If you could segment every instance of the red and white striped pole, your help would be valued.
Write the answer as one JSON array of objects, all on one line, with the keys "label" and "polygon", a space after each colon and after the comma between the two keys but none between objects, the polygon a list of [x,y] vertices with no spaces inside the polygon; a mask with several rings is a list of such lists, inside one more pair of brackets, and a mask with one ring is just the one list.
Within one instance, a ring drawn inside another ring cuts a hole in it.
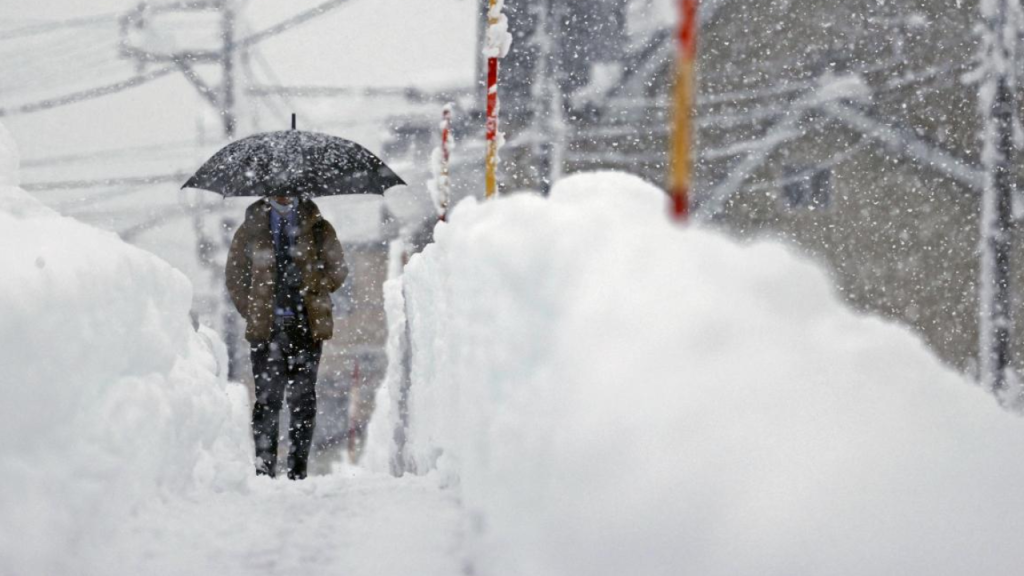
[{"label": "red and white striped pole", "polygon": [[502,13],[505,0],[488,0],[488,26],[483,54],[487,57],[486,136],[487,143],[486,154],[486,171],[485,182],[487,199],[493,197],[497,192],[497,175],[498,151],[500,147],[498,83],[499,59],[507,54],[510,44],[510,37],[507,30],[507,19]]},{"label": "red and white striped pole", "polygon": [[689,214],[689,198],[692,176],[692,122],[695,88],[695,65],[697,54],[698,14],[699,0],[680,0],[680,23],[677,40],[678,45],[677,76],[674,94],[674,122],[671,145],[669,185],[672,199],[672,216],[679,221],[686,221]]},{"label": "red and white striped pole", "polygon": [[451,145],[452,136],[451,131],[452,104],[447,104],[443,110],[441,128],[442,127],[440,168],[436,183],[438,194],[438,204],[439,220],[445,221],[451,198],[450,167]]}]

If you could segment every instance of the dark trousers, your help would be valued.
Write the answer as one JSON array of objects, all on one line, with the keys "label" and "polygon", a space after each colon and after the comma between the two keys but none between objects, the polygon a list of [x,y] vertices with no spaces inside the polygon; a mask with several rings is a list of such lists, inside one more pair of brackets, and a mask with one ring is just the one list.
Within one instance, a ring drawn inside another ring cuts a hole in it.
[{"label": "dark trousers", "polygon": [[292,479],[305,479],[309,453],[316,419],[316,379],[323,344],[312,338],[306,319],[276,319],[270,340],[251,344],[251,355],[255,384],[255,402],[252,414],[257,473],[274,477],[277,457],[280,412],[286,392],[290,413],[288,465],[288,477]]}]

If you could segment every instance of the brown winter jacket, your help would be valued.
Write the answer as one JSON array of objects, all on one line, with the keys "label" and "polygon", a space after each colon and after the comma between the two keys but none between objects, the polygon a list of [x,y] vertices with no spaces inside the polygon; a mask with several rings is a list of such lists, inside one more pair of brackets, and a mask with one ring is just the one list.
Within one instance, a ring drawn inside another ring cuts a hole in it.
[{"label": "brown winter jacket", "polygon": [[[268,200],[262,199],[248,207],[244,221],[234,236],[228,256],[225,273],[228,292],[236,308],[247,323],[245,336],[251,343],[271,338],[276,274],[274,248],[270,224],[270,212],[272,208]],[[331,224],[324,219],[316,205],[311,200],[301,200],[298,204],[298,230],[293,250],[293,258],[301,273],[303,299],[314,339],[319,341],[330,339],[333,334],[333,314],[330,294],[342,285],[348,273],[341,245]]]}]

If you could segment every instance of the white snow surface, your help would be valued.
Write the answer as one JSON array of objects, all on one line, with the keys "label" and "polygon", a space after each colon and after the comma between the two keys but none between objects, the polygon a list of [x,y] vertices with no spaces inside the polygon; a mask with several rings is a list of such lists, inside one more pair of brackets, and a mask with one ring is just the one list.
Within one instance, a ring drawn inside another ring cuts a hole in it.
[{"label": "white snow surface", "polygon": [[507,17],[503,12],[504,6],[504,0],[497,0],[489,9],[487,14],[489,22],[485,36],[483,54],[486,58],[504,58],[510,50],[513,38],[509,30],[509,25]]},{"label": "white snow surface", "polygon": [[18,174],[20,157],[17,145],[10,133],[1,123],[0,125],[0,187],[4,187],[19,186]]},{"label": "white snow surface", "polygon": [[248,490],[205,494],[200,498],[150,502],[143,505],[140,513],[121,526],[114,539],[118,546],[97,550],[94,564],[108,567],[108,574],[167,576],[246,576],[263,575],[302,576],[457,576],[462,573],[461,516],[454,491],[439,491],[435,477],[412,477],[399,479],[354,468],[342,468],[327,476],[313,476],[301,482],[251,478]]},{"label": "white snow surface", "polygon": [[[466,198],[435,231],[436,243],[414,258],[388,290],[390,314],[407,312],[413,356],[409,438],[404,457],[420,472],[436,469],[446,484],[459,485],[470,521],[472,565],[478,575],[763,575],[1020,574],[1024,552],[1006,539],[1024,529],[1024,497],[1011,480],[1024,475],[1024,422],[998,408],[992,398],[941,365],[919,340],[903,327],[850,311],[840,303],[823,271],[778,242],[740,244],[712,230],[670,224],[663,192],[631,175],[580,174],[558,182],[549,199],[526,193],[482,203]],[[372,455],[388,448],[397,410],[391,405],[375,417]],[[378,407],[397,394],[383,389]]]},{"label": "white snow surface", "polygon": [[0,393],[0,576],[158,576],[247,575],[449,576],[462,573],[461,515],[456,492],[441,490],[432,477],[393,478],[345,468],[298,483],[254,476],[246,388],[219,377],[227,360],[224,345],[211,329],[194,330],[189,316],[191,288],[185,276],[154,256],[122,242],[117,236],[58,215],[12,184],[17,181],[15,148],[0,125],[0,241],[6,248],[0,255]]},{"label": "white snow surface", "polygon": [[91,573],[77,562],[82,553],[101,544],[104,538],[140,501],[202,489],[226,490],[243,483],[250,470],[245,390],[218,377],[218,338],[209,331],[197,332],[190,321],[191,287],[185,277],[158,258],[128,245],[115,236],[58,215],[15,186],[17,161],[7,138],[0,138],[0,243],[7,247],[0,255],[0,367],[0,388],[4,399],[0,413],[0,574],[16,575]]}]

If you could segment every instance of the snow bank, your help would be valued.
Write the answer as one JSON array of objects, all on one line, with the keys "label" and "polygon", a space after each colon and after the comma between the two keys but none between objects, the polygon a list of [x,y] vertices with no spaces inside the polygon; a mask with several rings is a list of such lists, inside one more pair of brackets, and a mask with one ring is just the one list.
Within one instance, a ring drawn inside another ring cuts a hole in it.
[{"label": "snow bank", "polygon": [[590,173],[561,181],[548,200],[524,194],[482,204],[466,199],[436,231],[436,243],[410,262],[403,279],[413,355],[407,459],[420,472],[435,468],[450,482],[459,484],[475,528],[474,573],[499,575],[624,574],[763,575],[1020,574],[1024,551],[1010,541],[1024,526],[1024,496],[1014,485],[1024,474],[1024,423],[998,409],[991,398],[942,367],[917,338],[898,326],[853,313],[840,305],[823,273],[778,243],[740,245],[712,231],[669,225],[662,193],[632,176]]},{"label": "snow bank", "polygon": [[191,288],[185,276],[154,256],[123,243],[118,237],[58,215],[15,186],[17,161],[9,138],[0,137],[0,244],[6,248],[0,252],[0,456],[0,575],[90,574],[86,557],[102,546],[104,536],[139,503],[162,495],[190,493],[200,487],[220,490],[244,486],[250,468],[245,389],[217,377],[216,335],[194,331],[189,316]]},{"label": "snow bank", "polygon": [[6,127],[0,124],[0,187],[7,187],[19,185],[18,177],[19,163],[19,156],[16,143]]}]

